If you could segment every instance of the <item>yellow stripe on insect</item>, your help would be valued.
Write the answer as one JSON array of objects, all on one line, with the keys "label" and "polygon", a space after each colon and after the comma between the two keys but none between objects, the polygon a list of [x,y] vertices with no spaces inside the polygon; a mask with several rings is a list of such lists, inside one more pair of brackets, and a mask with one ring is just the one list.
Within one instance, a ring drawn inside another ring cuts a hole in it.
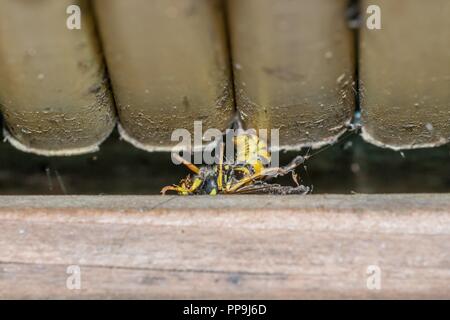
[{"label": "yellow stripe on insect", "polygon": [[199,187],[200,187],[203,181],[202,179],[196,178],[193,183],[190,189],[192,190],[190,191],[193,191],[197,189]]},{"label": "yellow stripe on insect", "polygon": [[270,164],[271,160],[271,155],[269,151],[268,152],[268,147],[265,141],[260,139],[257,135],[249,132],[246,132],[235,137],[236,158],[237,164],[242,166],[242,168],[250,165],[252,173],[247,169],[235,168],[234,171],[242,171],[245,177],[252,174],[261,172],[264,168]]}]

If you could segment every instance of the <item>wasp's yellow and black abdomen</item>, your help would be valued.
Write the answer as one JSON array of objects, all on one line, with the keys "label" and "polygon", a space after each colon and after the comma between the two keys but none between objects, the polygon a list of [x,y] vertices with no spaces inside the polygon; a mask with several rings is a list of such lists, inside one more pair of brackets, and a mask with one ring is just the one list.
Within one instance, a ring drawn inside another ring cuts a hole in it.
[{"label": "wasp's yellow and black abdomen", "polygon": [[250,172],[247,174],[252,174],[261,172],[262,170],[270,164],[271,156],[266,142],[258,138],[258,136],[252,133],[245,132],[245,133],[237,135],[234,140],[235,144],[236,154],[236,164],[245,167],[250,168]]}]

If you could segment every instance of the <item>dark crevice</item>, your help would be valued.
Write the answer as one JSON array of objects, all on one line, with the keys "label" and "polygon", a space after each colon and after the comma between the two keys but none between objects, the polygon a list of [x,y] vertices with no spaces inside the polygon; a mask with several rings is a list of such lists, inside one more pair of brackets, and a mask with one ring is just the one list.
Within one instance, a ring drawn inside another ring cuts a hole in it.
[{"label": "dark crevice", "polygon": [[221,1],[222,10],[224,17],[224,24],[226,43],[228,53],[229,73],[231,81],[233,99],[234,111],[236,117],[238,113],[236,97],[235,82],[235,78],[233,64],[233,58],[232,41],[231,36],[230,17],[228,5],[226,0]]},{"label": "dark crevice", "polygon": [[360,67],[359,63],[360,57],[360,36],[361,14],[361,5],[360,0],[349,0],[349,2],[346,16],[347,16],[348,27],[352,30],[353,34],[354,65],[355,68],[354,73],[354,91],[355,107],[355,111],[352,123],[354,127],[359,127],[360,125],[359,121],[361,108],[360,103]]},{"label": "dark crevice", "polygon": [[118,106],[111,81],[110,73],[109,71],[104,48],[104,44],[100,33],[99,20],[93,4],[90,1],[87,5],[93,21],[92,25],[93,25],[94,32],[100,52],[102,59],[103,66],[104,70],[104,76],[103,80],[111,94],[111,97],[116,118],[116,126],[119,121],[119,110]]}]

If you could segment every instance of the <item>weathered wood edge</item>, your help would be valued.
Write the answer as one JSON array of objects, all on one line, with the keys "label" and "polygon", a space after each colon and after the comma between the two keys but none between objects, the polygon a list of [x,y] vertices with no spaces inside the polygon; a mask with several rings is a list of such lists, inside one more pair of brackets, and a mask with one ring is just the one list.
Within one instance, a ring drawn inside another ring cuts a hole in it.
[{"label": "weathered wood edge", "polygon": [[[0,298],[313,298],[450,298],[450,195],[375,195],[283,197],[258,196],[202,198],[126,196],[0,197]],[[82,290],[66,289],[67,268],[70,264],[80,266],[82,273]],[[382,290],[368,290],[366,268],[371,265],[379,265],[382,275]]]}]

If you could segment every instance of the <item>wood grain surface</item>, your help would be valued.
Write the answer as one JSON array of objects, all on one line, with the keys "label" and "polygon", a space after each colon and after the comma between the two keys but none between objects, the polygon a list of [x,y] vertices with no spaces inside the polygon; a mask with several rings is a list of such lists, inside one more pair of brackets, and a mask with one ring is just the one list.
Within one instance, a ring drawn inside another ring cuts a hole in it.
[{"label": "wood grain surface", "polygon": [[[292,298],[450,298],[450,195],[416,195],[286,196],[171,197],[147,196],[130,196],[0,197],[0,298],[65,298],[69,299],[92,298]],[[81,290],[70,290],[66,288],[67,268],[72,265],[80,266],[81,273]],[[381,289],[371,291],[367,286],[367,268],[374,265],[380,268]]]}]

